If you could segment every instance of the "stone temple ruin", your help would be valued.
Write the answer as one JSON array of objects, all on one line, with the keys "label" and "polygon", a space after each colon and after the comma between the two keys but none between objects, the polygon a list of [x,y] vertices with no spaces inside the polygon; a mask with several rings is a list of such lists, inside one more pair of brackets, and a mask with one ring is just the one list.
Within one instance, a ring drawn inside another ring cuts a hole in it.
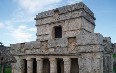
[{"label": "stone temple ruin", "polygon": [[36,21],[37,33],[37,37],[36,41],[28,42],[23,43],[11,44],[11,53],[13,54],[17,61],[16,63],[12,63],[12,73],[112,73],[113,71],[113,60],[112,56],[113,48],[110,37],[104,37],[99,33],[94,33],[95,25],[95,19],[94,14],[84,3],[80,2],[75,4],[65,6],[51,10],[43,12],[38,14],[35,19]]},{"label": "stone temple ruin", "polygon": [[5,46],[0,42],[0,73],[5,73],[5,67],[7,67],[12,66],[9,64],[13,63],[17,62],[16,61],[12,54],[10,52],[10,48]]}]

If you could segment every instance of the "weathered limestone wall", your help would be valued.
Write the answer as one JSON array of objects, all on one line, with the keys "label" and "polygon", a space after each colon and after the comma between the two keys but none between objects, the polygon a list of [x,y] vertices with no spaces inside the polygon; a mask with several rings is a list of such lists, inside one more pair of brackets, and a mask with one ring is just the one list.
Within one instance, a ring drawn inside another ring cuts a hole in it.
[{"label": "weathered limestone wall", "polygon": [[58,8],[44,12],[38,14],[35,19],[36,20],[37,32],[37,40],[42,41],[49,40],[47,39],[52,39],[54,38],[53,34],[54,30],[53,28],[56,26],[62,26],[62,30],[63,36],[61,37],[74,37],[79,34],[82,30],[84,30],[91,33],[91,32],[93,33],[94,32],[95,24],[94,19],[95,21],[94,14],[90,11],[92,10],[90,10],[82,3],[76,3],[78,4],[74,4],[72,5],[66,6],[59,8]]},{"label": "weathered limestone wall", "polygon": [[114,51],[112,52],[116,53],[116,43],[114,43]]},{"label": "weathered limestone wall", "polygon": [[[97,33],[88,33],[90,34],[84,33],[83,32],[79,34],[75,37],[77,38],[64,38],[53,40],[55,39],[48,40],[48,42],[42,42],[36,41],[36,43],[33,42],[33,45],[32,42],[28,43],[28,46],[27,43],[19,44],[22,45],[20,48],[20,50],[22,46],[22,50],[17,51],[20,53],[11,52],[14,53],[16,55],[21,55],[19,56],[27,55],[26,57],[22,57],[23,58],[25,59],[27,56],[29,59],[29,54],[31,58],[35,58],[40,56],[41,55],[45,58],[49,58],[45,55],[49,55],[47,56],[52,57],[55,55],[59,55],[59,56],[53,58],[59,58],[60,56],[60,55],[64,55],[68,57],[69,59],[71,55],[74,55],[73,59],[75,57],[78,58],[79,70],[80,73],[103,73],[103,53],[104,49],[103,42],[103,36]],[[18,50],[18,48],[16,49],[15,46],[16,46],[15,44],[13,48],[13,44],[12,46],[12,50],[14,48],[16,50]],[[18,66],[21,66],[19,65],[18,64],[20,63],[18,62],[17,62],[17,69],[18,68],[19,68]],[[39,46],[35,45],[38,43]],[[18,44],[17,44],[18,47],[20,45]],[[60,57],[64,58],[63,56]],[[64,68],[65,70],[65,65]],[[20,72],[19,70],[18,72]],[[21,56],[20,58],[21,59]],[[18,60],[19,61],[21,60]],[[66,68],[67,70],[67,67]]]},{"label": "weathered limestone wall", "polygon": [[79,59],[79,73],[103,73],[103,56],[102,58],[103,54],[101,53],[81,53],[78,59]]},{"label": "weathered limestone wall", "polygon": [[21,59],[17,56],[15,56],[15,58],[17,62],[15,63],[10,64],[12,65],[12,73],[21,73]]},{"label": "weathered limestone wall", "polygon": [[[27,56],[29,55],[24,55],[22,56],[14,56],[16,57],[18,61],[16,63],[12,64],[12,73],[24,73],[24,66],[25,68],[24,63],[24,59],[26,59],[27,63],[27,73],[32,73],[33,69],[33,58],[36,58],[37,64],[37,71],[38,73],[41,72],[48,73],[50,70],[50,73],[57,73],[54,71],[57,71],[57,66],[56,68],[57,63],[57,59],[63,59],[61,63],[63,64],[61,65],[63,70],[61,71],[64,71],[61,73],[64,73],[65,70],[66,71],[69,73],[70,71],[70,69],[71,63],[70,65],[71,61],[70,58],[77,58],[77,56],[57,56],[53,55],[55,56],[51,55],[53,56],[45,55],[44,56],[42,55],[43,56],[37,55],[33,55]],[[67,65],[68,67],[69,69],[67,69]]]},{"label": "weathered limestone wall", "polygon": [[104,70],[104,73],[112,73],[113,71],[113,51],[112,47],[111,38],[109,37],[104,37],[103,43],[104,41],[104,56],[103,61],[104,65],[103,63]]},{"label": "weathered limestone wall", "polygon": [[[109,38],[104,38],[101,34],[97,33],[94,33],[95,24],[94,20],[95,20],[93,12],[84,4],[82,3],[78,3],[76,4],[70,5],[58,8],[44,12],[38,14],[35,19],[36,20],[37,34],[37,39],[36,41],[21,43],[15,44],[11,44],[11,52],[15,57],[17,61],[18,62],[12,65],[13,69],[13,73],[24,73],[24,62],[21,60],[26,60],[27,62],[27,73],[33,73],[33,59],[36,59],[37,65],[37,72],[40,73],[57,73],[57,62],[60,58],[60,61],[59,62],[63,63],[61,69],[61,73],[71,73],[71,67],[72,59],[77,59],[78,61],[78,65],[77,70],[73,70],[74,73],[110,73],[114,72],[112,70],[112,56],[111,43],[111,39]],[[56,27],[57,26],[61,26],[62,28],[62,37],[60,38],[54,38],[54,27]],[[47,63],[44,62],[46,61]]]},{"label": "weathered limestone wall", "polygon": [[104,73],[113,73],[113,61],[112,54],[104,54],[103,62],[104,64],[103,65],[104,69]]},{"label": "weathered limestone wall", "polygon": [[102,35],[98,33],[95,33],[85,34],[82,33],[80,34],[76,37],[77,43],[78,52],[77,50],[78,53],[77,53],[79,56],[78,60],[79,58],[79,72],[82,73],[103,73],[103,49],[104,51],[103,42],[103,36]]}]

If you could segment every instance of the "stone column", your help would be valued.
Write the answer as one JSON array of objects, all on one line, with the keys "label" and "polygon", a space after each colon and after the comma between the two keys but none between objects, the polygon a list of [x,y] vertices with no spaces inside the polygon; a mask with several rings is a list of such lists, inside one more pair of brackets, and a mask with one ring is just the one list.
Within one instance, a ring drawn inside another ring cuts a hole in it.
[{"label": "stone column", "polygon": [[37,73],[42,73],[43,71],[43,60],[40,58],[36,58],[37,64]]},{"label": "stone column", "polygon": [[57,73],[57,60],[55,58],[51,58],[49,59],[50,63],[50,73]]},{"label": "stone column", "polygon": [[24,60],[20,59],[19,62],[19,68],[18,73],[24,73],[25,71],[24,72],[25,67],[24,69],[25,65],[24,67],[25,63],[24,65]]},{"label": "stone column", "polygon": [[3,64],[1,64],[1,73],[5,73],[5,65]]},{"label": "stone column", "polygon": [[27,73],[33,73],[33,60],[30,58],[25,59],[27,60]]},{"label": "stone column", "polygon": [[71,62],[70,58],[63,58],[64,64],[64,73],[70,73],[71,67]]},{"label": "stone column", "polygon": [[111,66],[110,64],[111,68],[111,71],[109,72],[113,73],[113,56],[112,55],[114,54],[110,54],[110,58]]}]

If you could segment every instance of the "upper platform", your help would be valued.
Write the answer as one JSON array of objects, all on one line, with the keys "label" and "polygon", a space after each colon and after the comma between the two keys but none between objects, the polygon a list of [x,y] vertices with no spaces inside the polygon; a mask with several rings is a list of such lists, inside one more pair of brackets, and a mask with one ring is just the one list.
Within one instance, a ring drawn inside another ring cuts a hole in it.
[{"label": "upper platform", "polygon": [[58,14],[63,14],[69,12],[75,11],[76,10],[83,9],[85,11],[91,16],[95,19],[94,14],[83,2],[78,3],[74,4],[61,7],[51,10],[39,13],[38,12],[38,16],[37,14],[35,20],[42,19],[47,17],[51,17],[55,14],[54,13],[58,11]]},{"label": "upper platform", "polygon": [[56,38],[58,36],[54,36],[57,35],[62,34],[60,36],[62,37],[60,38],[75,37],[81,32],[94,33],[95,24],[95,20],[94,13],[83,3],[81,2],[79,3],[74,4],[61,7],[51,10],[43,12],[42,12],[37,15],[36,16],[35,21],[36,19],[37,34],[36,33],[37,39],[37,40],[42,41],[43,41]]}]

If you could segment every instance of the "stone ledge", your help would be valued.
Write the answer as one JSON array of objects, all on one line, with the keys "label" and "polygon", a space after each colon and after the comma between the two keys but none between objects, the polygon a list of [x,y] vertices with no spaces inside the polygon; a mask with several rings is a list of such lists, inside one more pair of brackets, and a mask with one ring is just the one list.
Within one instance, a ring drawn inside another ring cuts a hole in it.
[{"label": "stone ledge", "polygon": [[54,39],[48,40],[48,48],[59,47],[67,47],[68,45],[68,39],[66,38],[61,38],[59,39]]},{"label": "stone ledge", "polygon": [[111,38],[109,37],[104,37],[103,41],[104,45],[105,49],[104,47],[104,51],[105,53],[109,53],[113,52],[113,49],[111,49],[112,47]]},{"label": "stone ledge", "polygon": [[76,36],[76,40],[75,49],[72,51],[71,52],[69,47],[68,49],[69,42],[68,44],[68,38],[52,39],[47,40],[49,41],[36,41],[21,43],[16,44],[12,45],[11,46],[11,50],[12,48],[11,52],[13,53],[20,54],[24,54],[22,53],[27,54],[74,54],[78,52],[95,52],[102,51],[105,49],[101,46],[103,46],[103,36],[101,34],[97,33],[96,34],[94,33],[82,33],[84,32],[81,33]]},{"label": "stone ledge", "polygon": [[53,16],[44,18],[37,20],[36,25],[37,26],[44,25],[52,23],[54,23],[67,20],[79,18],[83,17],[84,18],[94,25],[95,27],[95,21],[94,23],[95,18],[92,16],[91,16],[83,10],[81,9],[76,11],[65,13],[66,14],[61,14],[56,17]]},{"label": "stone ledge", "polygon": [[103,36],[101,34],[97,33],[93,33],[85,34],[81,33],[77,35],[77,37],[76,35],[77,45],[90,45],[88,44],[93,45],[91,44],[96,45],[94,44],[99,45],[99,44],[103,45]]},{"label": "stone ledge", "polygon": [[82,45],[84,46],[80,45],[82,46],[77,46],[77,52],[81,53],[82,52],[88,53],[91,52],[91,53],[94,52],[103,52],[104,50],[104,46],[100,45]]},{"label": "stone ledge", "polygon": [[74,4],[61,7],[51,10],[40,13],[38,13],[38,16],[37,14],[35,20],[41,19],[44,18],[53,16],[54,12],[57,11],[60,13],[58,14],[63,14],[69,12],[80,9],[83,9],[92,16],[94,16],[94,13],[83,3],[82,2]]}]

